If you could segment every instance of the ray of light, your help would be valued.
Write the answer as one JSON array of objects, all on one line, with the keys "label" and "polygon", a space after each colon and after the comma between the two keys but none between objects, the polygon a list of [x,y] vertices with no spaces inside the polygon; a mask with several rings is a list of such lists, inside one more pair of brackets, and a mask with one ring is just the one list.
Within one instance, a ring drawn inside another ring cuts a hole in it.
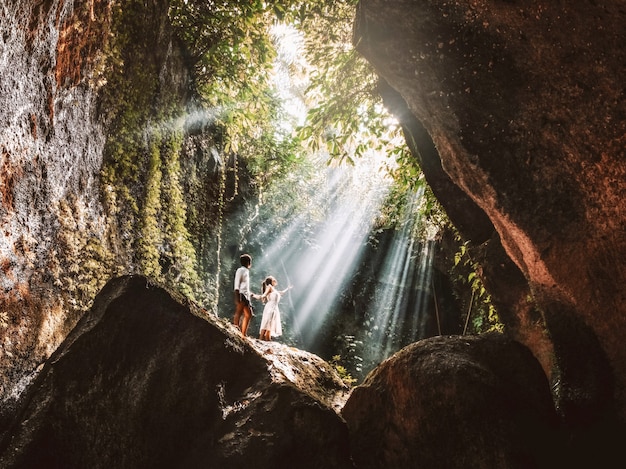
[{"label": "ray of light", "polygon": [[[370,161],[369,165],[361,161],[357,166],[326,167],[323,171],[326,179],[325,190],[312,194],[309,210],[322,212],[319,221],[312,227],[307,225],[313,217],[310,213],[298,214],[271,243],[265,244],[262,255],[255,265],[255,269],[263,275],[272,274],[283,284],[292,283],[294,288],[289,295],[294,308],[292,327],[296,329],[296,335],[304,336],[305,341],[313,340],[318,331],[333,309],[359,264],[366,241],[388,189],[390,182],[380,170],[380,161]],[[314,230],[302,236],[305,229]]]},{"label": "ray of light", "polygon": [[[359,353],[367,367],[373,366],[406,345],[425,336],[425,328],[430,317],[426,312],[432,311],[432,265],[434,254],[434,242],[419,239],[415,234],[421,222],[418,207],[423,201],[423,191],[416,192],[409,201],[401,228],[388,238],[373,253],[368,242],[375,221],[386,198],[390,183],[376,164],[369,165],[360,162],[354,167],[325,167],[317,174],[325,179],[323,184],[304,184],[300,197],[307,202],[290,220],[280,220],[281,231],[263,229],[262,224],[272,222],[259,215],[258,238],[268,237],[267,232],[273,232],[272,239],[257,240],[262,249],[255,259],[253,271],[253,291],[259,291],[262,279],[271,274],[277,278],[280,290],[290,284],[294,286],[280,305],[285,328],[298,345],[309,350],[323,347],[322,339],[338,314],[346,314],[346,304],[355,293],[350,290],[365,280],[374,290],[371,301],[354,314],[364,315],[366,332],[356,331],[350,340],[366,342]],[[365,265],[372,266],[372,277],[363,280],[363,272],[358,271]],[[364,258],[366,252],[375,258]],[[350,331],[339,331],[347,336]]]},{"label": "ray of light", "polygon": [[424,192],[418,192],[411,201],[403,229],[395,234],[381,267],[376,289],[375,301],[368,312],[373,324],[371,331],[371,345],[368,349],[368,361],[373,362],[382,361],[403,346],[420,338],[423,333],[426,307],[430,297],[430,286],[432,275],[432,265],[434,250],[432,241],[417,242],[413,232],[420,219],[415,217],[413,208],[422,196]]},{"label": "ray of light", "polygon": [[[353,292],[346,290],[361,281],[364,273],[357,271],[365,265],[376,279],[367,279],[367,285],[374,285],[374,300],[358,313],[368,318],[370,361],[376,361],[396,351],[402,344],[419,338],[424,328],[425,312],[432,297],[430,288],[433,254],[433,243],[416,241],[415,230],[420,221],[412,205],[402,226],[389,242],[385,237],[385,248],[373,249],[367,242],[372,233],[373,222],[379,216],[391,182],[381,170],[381,156],[371,153],[351,167],[328,167],[324,162],[320,163],[317,176],[325,179],[324,183],[299,180],[288,189],[292,191],[298,186],[301,212],[285,220],[263,220],[263,215],[254,224],[265,223],[268,227],[250,224],[257,235],[251,234],[250,245],[262,247],[254,263],[253,284],[258,290],[262,278],[272,274],[279,282],[279,290],[291,283],[294,287],[288,294],[286,311],[291,331],[305,348],[313,343],[325,324],[335,315],[341,313],[347,301],[351,301]],[[275,68],[276,82],[287,111],[294,119],[283,124],[287,128],[303,121],[306,109],[301,93],[306,77],[291,74],[296,61],[303,70],[308,66],[298,61],[305,55],[298,53],[302,45],[294,30],[278,25],[273,29],[279,52]],[[410,204],[417,206],[421,201],[423,192],[418,192]],[[376,260],[363,258],[366,250],[379,261],[377,266],[371,267]]]}]

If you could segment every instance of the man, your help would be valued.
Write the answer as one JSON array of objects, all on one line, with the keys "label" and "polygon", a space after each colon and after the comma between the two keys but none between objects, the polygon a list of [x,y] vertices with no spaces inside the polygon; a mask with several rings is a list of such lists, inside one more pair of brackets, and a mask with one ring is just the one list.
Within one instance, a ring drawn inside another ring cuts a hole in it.
[{"label": "man", "polygon": [[244,254],[240,256],[241,267],[238,268],[235,274],[234,287],[235,312],[233,321],[234,325],[240,329],[242,336],[246,336],[248,327],[252,316],[252,309],[250,301],[251,294],[250,285],[250,278],[249,271],[252,261],[250,254]]}]

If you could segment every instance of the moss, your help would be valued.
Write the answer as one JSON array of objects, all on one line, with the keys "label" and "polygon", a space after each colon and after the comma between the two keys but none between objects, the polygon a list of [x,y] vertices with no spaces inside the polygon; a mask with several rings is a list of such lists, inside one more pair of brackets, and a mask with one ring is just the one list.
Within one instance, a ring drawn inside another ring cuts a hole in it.
[{"label": "moss", "polygon": [[59,215],[58,220],[60,227],[58,231],[54,250],[50,253],[49,270],[53,284],[59,287],[65,303],[68,307],[68,316],[76,318],[90,307],[93,299],[97,293],[109,279],[112,265],[113,257],[102,236],[98,234],[98,226],[84,224],[83,209],[76,198],[71,198],[60,202],[57,212]]},{"label": "moss", "polygon": [[172,281],[176,281],[181,291],[193,299],[195,290],[200,287],[195,250],[190,240],[190,236],[185,224],[187,209],[184,199],[180,178],[181,169],[180,164],[180,153],[182,142],[182,131],[172,131],[170,138],[166,139],[163,146],[164,176],[164,191],[165,231],[169,249],[165,252],[171,257],[171,265],[165,277]]},{"label": "moss", "polygon": [[140,235],[137,240],[137,252],[139,269],[146,275],[162,282],[161,268],[159,262],[160,257],[159,248],[162,244],[163,236],[158,217],[162,209],[161,196],[162,173],[161,168],[161,157],[159,149],[160,135],[157,131],[151,140],[145,194],[145,198],[140,216],[139,229]]},{"label": "moss", "polygon": [[172,66],[162,54],[170,37],[161,34],[166,16],[150,11],[141,1],[129,1],[114,10],[113,37],[108,52],[109,68],[106,85],[102,95],[102,107],[110,128],[102,171],[103,202],[107,213],[111,219],[111,234],[118,257],[131,263],[128,269],[180,288],[192,298],[200,285],[197,270],[196,253],[185,225],[187,213],[181,182],[180,151],[184,137],[182,129],[170,126],[182,112],[179,104],[181,97],[175,83],[161,82],[159,75],[163,68]]}]

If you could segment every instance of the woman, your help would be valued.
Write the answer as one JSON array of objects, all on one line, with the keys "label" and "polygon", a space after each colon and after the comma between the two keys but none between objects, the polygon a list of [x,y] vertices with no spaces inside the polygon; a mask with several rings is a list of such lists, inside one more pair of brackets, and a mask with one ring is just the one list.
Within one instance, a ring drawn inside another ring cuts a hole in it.
[{"label": "woman", "polygon": [[292,285],[281,291],[276,289],[277,281],[274,277],[269,276],[262,282],[262,294],[259,298],[265,303],[260,329],[260,340],[271,341],[271,336],[280,336],[282,332],[281,320],[278,305],[282,295],[292,288]]}]

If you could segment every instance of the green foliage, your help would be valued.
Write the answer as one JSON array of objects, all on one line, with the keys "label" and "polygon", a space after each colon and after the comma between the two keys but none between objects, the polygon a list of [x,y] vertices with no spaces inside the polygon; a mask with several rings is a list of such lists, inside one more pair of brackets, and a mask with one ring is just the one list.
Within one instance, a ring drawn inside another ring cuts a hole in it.
[{"label": "green foliage", "polygon": [[48,267],[48,271],[55,286],[60,288],[69,310],[75,313],[86,311],[91,305],[92,300],[105,282],[109,280],[112,268],[112,256],[105,246],[105,242],[99,234],[102,227],[96,224],[81,226],[84,222],[82,215],[84,209],[77,198],[71,197],[60,202],[57,210],[59,227],[54,244],[54,248],[50,253],[50,261]]},{"label": "green foliage", "polygon": [[117,228],[113,230],[117,235],[113,242],[127,252],[132,252],[138,214],[141,209],[141,197],[138,191],[142,183],[142,177],[146,168],[145,149],[142,144],[153,110],[152,103],[158,88],[158,74],[153,62],[146,60],[147,52],[145,42],[136,39],[133,35],[142,33],[146,26],[141,24],[142,14],[137,11],[141,2],[137,0],[128,2],[123,6],[116,3],[113,14],[114,18],[111,38],[106,53],[109,66],[106,72],[106,83],[101,98],[104,117],[110,128],[104,152],[105,156],[101,172],[104,206],[111,219],[116,221]]},{"label": "green foliage", "polygon": [[429,187],[426,183],[422,174],[418,179],[410,184],[395,179],[387,196],[374,227],[377,232],[390,229],[399,229],[406,223],[412,223],[413,227],[411,231],[414,240],[418,242],[427,239],[436,239],[441,231],[450,225],[450,221]]},{"label": "green foliage", "polygon": [[297,162],[297,139],[280,131],[279,124],[285,117],[281,110],[282,103],[277,97],[272,75],[276,50],[269,30],[277,18],[283,18],[300,2],[225,1],[221,2],[185,0],[176,0],[171,3],[170,14],[173,24],[186,46],[194,66],[194,83],[205,108],[214,110],[215,118],[214,125],[221,128],[223,139],[223,149],[226,154],[232,153],[243,159],[251,172],[256,175],[258,189]]},{"label": "green foliage", "polygon": [[[504,327],[499,318],[490,296],[486,290],[479,275],[480,269],[480,265],[470,257],[467,241],[459,245],[459,250],[455,255],[453,271],[450,276],[457,281],[461,285],[466,285],[470,287],[472,294],[469,302],[468,313],[471,318],[472,333],[480,333],[494,331],[502,332]],[[461,241],[460,235],[456,234],[457,241]]]},{"label": "green foliage", "polygon": [[[328,150],[333,160],[351,163],[367,151],[382,151],[401,161],[402,165],[394,165],[393,175],[414,185],[419,179],[420,170],[409,157],[398,124],[385,112],[377,91],[377,77],[367,62],[351,46],[352,26],[356,4],[356,0],[309,2],[290,0],[267,2],[176,0],[171,3],[170,16],[178,34],[186,45],[194,67],[194,77],[197,89],[206,107],[215,110],[215,124],[223,129],[224,149],[250,161],[251,172],[260,174],[263,181],[275,176],[274,169],[286,162],[294,164],[298,141],[306,142],[310,152]],[[292,24],[304,34],[306,56],[311,66],[307,70],[310,84],[303,98],[310,109],[307,121],[299,130],[297,137],[277,135],[277,122],[286,117],[278,113],[279,105],[270,79],[276,53],[269,29],[278,20]]]},{"label": "green foliage", "polygon": [[145,197],[140,215],[139,229],[142,234],[137,243],[138,264],[141,271],[146,275],[158,281],[162,281],[161,270],[159,262],[160,258],[159,249],[163,241],[162,231],[159,221],[159,216],[162,210],[161,199],[161,191],[162,179],[160,147],[161,139],[160,132],[156,132],[150,137],[149,148],[149,159],[147,173]]},{"label": "green foliage", "polygon": [[331,364],[339,376],[346,385],[350,387],[354,386],[358,379],[353,378],[346,368],[341,364],[341,355],[334,355],[329,363]]},{"label": "green foliage", "polygon": [[224,127],[225,152],[244,152],[260,134],[258,125],[266,122],[272,111],[271,72],[275,52],[269,33],[269,27],[272,23],[274,8],[262,1],[231,1],[215,2],[211,1],[177,0],[171,3],[170,16],[178,34],[186,45],[193,63],[195,84],[205,107],[216,110],[216,124]]},{"label": "green foliage", "polygon": [[171,0],[169,14],[173,25],[184,42],[193,61],[195,78],[198,84],[213,86],[213,82],[220,82],[221,89],[226,92],[239,88],[234,84],[243,85],[247,77],[259,78],[259,69],[267,70],[273,55],[273,50],[267,34],[267,27],[273,7],[262,1],[239,1]]},{"label": "green foliage", "polygon": [[378,79],[371,66],[352,48],[352,24],[356,2],[351,1],[324,2],[311,10],[310,16],[297,25],[304,35],[306,57],[310,65],[310,83],[306,93],[307,104],[310,110],[307,120],[300,130],[300,135],[312,151],[327,150],[333,159],[350,163],[367,151],[383,151],[391,154],[395,149],[394,139],[398,136],[399,128],[385,111],[377,90]]},{"label": "green foliage", "polygon": [[328,148],[333,157],[350,162],[368,149],[390,147],[391,138],[398,136],[397,126],[391,130],[376,91],[376,76],[366,61],[356,54],[351,45],[351,26],[356,4],[355,0],[311,2],[289,0],[270,2],[176,0],[171,3],[170,14],[173,24],[186,45],[193,64],[196,85],[206,107],[216,110],[216,124],[225,127],[225,152],[258,154],[256,143],[267,130],[265,123],[274,122],[276,106],[271,81],[271,74],[276,53],[269,29],[278,19],[293,24],[305,33],[307,56],[313,66],[310,70],[311,84],[307,93],[308,104],[312,106],[307,124],[301,128],[299,138],[305,140],[313,150]]},{"label": "green foliage", "polygon": [[[367,152],[385,154],[388,158],[386,169],[395,182],[377,226],[381,229],[401,225],[407,206],[407,194],[422,193],[422,201],[417,207],[411,204],[411,210],[415,210],[415,216],[425,221],[419,227],[432,231],[449,223],[444,211],[427,185],[417,159],[408,148],[400,125],[385,109],[378,91],[378,76],[370,65],[352,46],[352,26],[357,1],[321,2],[298,18],[297,25],[305,36],[306,56],[311,68],[309,85],[305,94],[309,111],[306,121],[298,130],[299,137],[312,152],[327,151],[330,156],[329,162],[344,162],[353,164]],[[427,237],[423,230],[418,236]]]},{"label": "green foliage", "polygon": [[171,284],[175,284],[187,297],[194,299],[194,292],[200,288],[199,277],[197,271],[197,265],[196,254],[186,227],[186,210],[180,179],[181,175],[180,160],[180,153],[182,142],[182,132],[178,129],[172,129],[169,138],[164,141],[162,147],[162,160],[164,164],[163,177],[163,197],[165,243],[163,255],[170,260],[170,264],[164,274]]},{"label": "green foliage", "polygon": [[184,131],[175,123],[182,112],[178,104],[180,99],[176,83],[162,83],[159,74],[162,60],[158,55],[159,28],[145,19],[161,22],[160,16],[146,16],[144,1],[136,0],[114,5],[113,33],[107,51],[109,67],[106,74],[107,86],[103,89],[102,108],[110,129],[105,148],[105,156],[101,175],[104,205],[112,221],[111,240],[120,256],[118,263],[126,266],[134,262],[137,271],[158,281],[166,281],[193,299],[201,287],[198,277],[195,249],[186,227],[187,211],[181,180],[180,153]]},{"label": "green foliage", "polygon": [[385,114],[376,93],[376,78],[369,66],[353,49],[343,50],[338,47],[334,54],[323,54],[330,47],[327,45],[310,58],[316,66],[311,76],[311,84],[307,93],[309,103],[313,106],[309,111],[306,123],[300,130],[301,138],[308,142],[311,151],[327,150],[333,158],[353,164],[354,160],[369,150],[381,151],[388,145],[391,138],[390,126],[385,124]]}]

